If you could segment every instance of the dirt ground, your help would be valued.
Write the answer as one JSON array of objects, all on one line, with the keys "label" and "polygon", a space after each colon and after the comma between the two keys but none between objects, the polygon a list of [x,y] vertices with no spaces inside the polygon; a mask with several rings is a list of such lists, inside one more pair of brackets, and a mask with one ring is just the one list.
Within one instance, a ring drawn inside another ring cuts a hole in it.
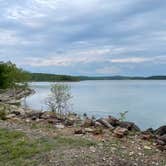
[{"label": "dirt ground", "polygon": [[[57,129],[53,127],[47,126],[36,125],[30,123],[26,123],[18,121],[0,121],[0,129],[5,129],[9,131],[17,131],[25,134],[27,138],[31,140],[36,140],[43,139],[49,140],[49,149],[40,152],[36,152],[33,156],[25,157],[21,161],[19,165],[29,165],[52,166],[166,166],[166,152],[159,151],[153,142],[142,140],[139,135],[132,133],[125,137],[120,139],[113,136],[112,132],[105,130],[102,135],[83,134],[77,135],[74,134],[74,128],[66,127],[63,129]],[[7,162],[0,160],[0,164],[1,165],[14,165],[14,158],[12,162]],[[2,154],[1,151],[3,150],[1,146],[0,151],[0,159]],[[17,159],[22,157],[20,154]],[[58,140],[60,142],[55,142]],[[58,139],[61,137],[62,139]]]}]

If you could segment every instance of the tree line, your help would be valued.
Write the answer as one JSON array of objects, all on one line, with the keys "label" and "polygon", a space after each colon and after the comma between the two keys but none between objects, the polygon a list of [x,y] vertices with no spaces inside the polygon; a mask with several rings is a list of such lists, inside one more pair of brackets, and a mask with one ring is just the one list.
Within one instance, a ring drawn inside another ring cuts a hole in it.
[{"label": "tree line", "polygon": [[30,81],[49,82],[56,82],[54,81],[58,82],[62,81],[63,82],[76,81],[80,81],[80,78],[75,76],[65,75],[48,74],[44,73],[29,73],[30,75]]},{"label": "tree line", "polygon": [[13,63],[9,61],[10,62],[0,62],[0,89],[15,88],[15,87],[20,85],[19,83],[23,84],[24,83],[32,81],[43,81],[54,82],[58,82],[63,81],[61,82],[74,81],[78,81],[80,80],[79,77],[70,76],[66,75],[57,75],[53,74],[37,73],[32,73],[25,71],[22,69],[17,67],[16,64]]},{"label": "tree line", "polygon": [[18,83],[25,83],[29,81],[39,81],[44,82],[42,81],[53,82],[64,82],[75,81],[94,80],[162,80],[166,79],[166,76],[160,76],[142,77],[135,77],[117,76],[111,76],[97,77],[79,76],[61,75],[54,74],[40,73],[32,73],[22,70],[24,69],[19,68],[13,63],[9,61],[10,62],[0,62],[0,89],[12,88],[18,85],[20,84]]}]

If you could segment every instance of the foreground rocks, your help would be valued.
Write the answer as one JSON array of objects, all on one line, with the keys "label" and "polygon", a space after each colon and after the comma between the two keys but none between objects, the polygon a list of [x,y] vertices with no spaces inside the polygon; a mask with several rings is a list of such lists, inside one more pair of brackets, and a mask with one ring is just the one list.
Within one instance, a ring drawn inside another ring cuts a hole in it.
[{"label": "foreground rocks", "polygon": [[159,150],[160,149],[161,151],[165,151],[166,149],[166,126],[164,126],[166,125],[162,126],[155,130],[151,129],[145,130],[147,131],[142,132],[141,138],[146,140],[155,142],[155,143]]}]

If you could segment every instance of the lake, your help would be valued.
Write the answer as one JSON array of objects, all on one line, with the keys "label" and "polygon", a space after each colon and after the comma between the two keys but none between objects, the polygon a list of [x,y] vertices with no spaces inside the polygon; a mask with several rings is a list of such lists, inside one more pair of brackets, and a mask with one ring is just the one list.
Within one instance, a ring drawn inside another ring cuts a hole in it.
[{"label": "lake", "polygon": [[[92,115],[97,118],[106,116],[111,115],[118,117],[120,112],[129,111],[126,115],[126,120],[135,122],[141,129],[145,129],[151,127],[156,128],[162,125],[166,124],[166,81],[158,81],[146,80],[148,81],[143,80],[137,81],[139,80],[116,80],[110,81],[106,80],[102,81],[89,81],[75,82],[65,83],[71,85],[71,93],[73,97],[72,100],[72,107],[73,111],[79,114],[87,113],[87,115],[92,116]],[[50,92],[50,87],[52,83],[44,82],[33,82],[29,84],[37,92],[33,95],[27,97],[26,102],[28,107],[39,110],[43,110],[47,109],[45,103],[45,101]]]}]

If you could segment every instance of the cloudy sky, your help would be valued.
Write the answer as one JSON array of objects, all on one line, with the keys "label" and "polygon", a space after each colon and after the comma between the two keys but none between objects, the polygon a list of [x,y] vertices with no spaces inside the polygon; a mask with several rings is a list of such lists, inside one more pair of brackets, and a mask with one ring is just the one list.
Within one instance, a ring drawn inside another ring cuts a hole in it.
[{"label": "cloudy sky", "polygon": [[34,72],[45,72],[61,74],[84,75],[156,75],[161,74],[166,75],[166,0],[0,0],[0,61],[6,61],[10,60],[26,70]]}]

